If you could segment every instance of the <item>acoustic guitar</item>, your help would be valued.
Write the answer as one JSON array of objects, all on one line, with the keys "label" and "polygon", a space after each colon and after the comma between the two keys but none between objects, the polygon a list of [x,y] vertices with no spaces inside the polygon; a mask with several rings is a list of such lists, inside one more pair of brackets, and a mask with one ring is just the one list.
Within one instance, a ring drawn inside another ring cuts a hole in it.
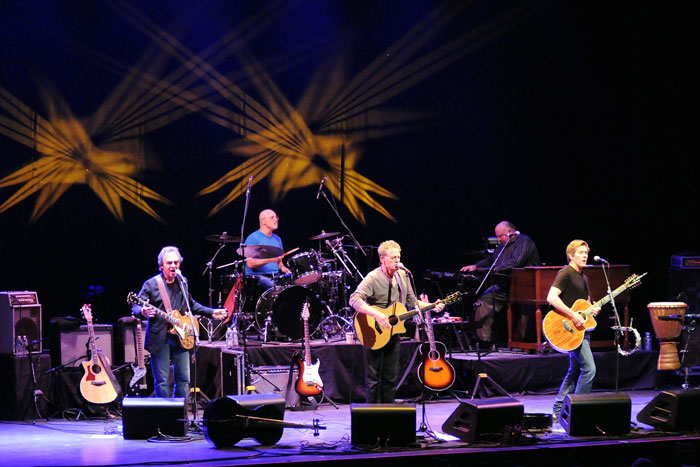
[{"label": "acoustic guitar", "polygon": [[106,404],[114,401],[121,393],[121,389],[111,370],[109,360],[98,352],[95,340],[95,335],[92,320],[91,305],[85,304],[81,309],[83,315],[87,322],[89,337],[89,347],[91,358],[82,363],[84,374],[80,382],[79,388],[82,395],[88,402],[99,404]]},{"label": "acoustic guitar", "polygon": [[183,315],[177,310],[173,310],[169,313],[161,309],[150,304],[147,300],[135,293],[129,292],[127,298],[127,302],[132,305],[147,306],[154,310],[157,315],[167,321],[171,326],[168,332],[177,336],[180,344],[183,349],[189,350],[193,348],[195,343],[195,335],[194,331],[195,327],[199,325],[198,321],[195,317],[187,315]]},{"label": "acoustic guitar", "polygon": [[295,389],[300,396],[305,397],[311,397],[319,395],[323,392],[323,383],[319,374],[320,361],[317,359],[315,363],[312,363],[311,351],[308,319],[309,321],[309,302],[305,301],[301,315],[304,325],[304,345],[305,351],[303,360],[298,359],[296,363],[299,370],[299,375],[295,385]]},{"label": "acoustic guitar", "polygon": [[[593,314],[598,312],[602,307],[610,301],[610,295],[607,295],[600,300],[592,304],[583,299],[576,300],[571,308],[573,311],[578,313],[584,321],[584,327],[581,329],[576,328],[571,319],[554,310],[550,311],[543,320],[543,331],[547,340],[554,349],[563,353],[569,352],[578,348],[581,344],[585,336],[585,332],[593,330],[597,325],[596,321]],[[634,274],[626,279],[624,283],[612,292],[612,299],[624,291],[635,287],[641,284],[641,278],[647,274],[645,273],[640,276]]]},{"label": "acoustic guitar", "polygon": [[403,321],[411,318],[419,313],[435,308],[440,303],[447,305],[460,301],[463,298],[461,292],[455,292],[444,299],[428,305],[408,311],[402,303],[397,302],[386,308],[373,306],[374,309],[384,314],[389,320],[391,327],[390,329],[384,329],[379,325],[374,317],[360,312],[356,312],[353,321],[355,332],[362,345],[369,349],[376,350],[385,347],[393,335],[407,332]]},{"label": "acoustic guitar", "polygon": [[435,391],[442,391],[450,388],[455,380],[455,374],[454,367],[445,359],[446,347],[443,343],[435,340],[433,330],[430,310],[426,310],[424,319],[428,341],[420,346],[419,350],[424,359],[419,366],[417,372],[418,377],[421,382],[427,389]]}]

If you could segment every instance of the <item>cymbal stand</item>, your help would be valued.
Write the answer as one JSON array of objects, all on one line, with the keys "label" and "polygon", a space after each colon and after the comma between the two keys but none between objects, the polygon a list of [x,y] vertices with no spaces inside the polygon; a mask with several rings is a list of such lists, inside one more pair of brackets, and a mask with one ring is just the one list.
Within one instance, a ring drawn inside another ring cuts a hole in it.
[{"label": "cymbal stand", "polygon": [[[364,276],[359,270],[349,257],[344,249],[342,245],[342,239],[344,236],[331,240],[326,239],[326,243],[337,260],[342,264],[344,269],[349,275],[354,276],[358,275],[364,280]],[[363,249],[363,254],[365,254]],[[352,266],[352,269],[349,267]]]},{"label": "cymbal stand", "polygon": [[[329,205],[331,209],[338,218],[340,222],[347,232],[353,242],[357,248],[361,251],[364,256],[367,256],[367,254],[357,240],[347,225],[343,220],[337,208],[334,203],[327,197],[322,185],[320,191],[326,201]],[[355,269],[360,276],[364,279],[364,277],[355,266]],[[351,263],[347,257],[344,253],[345,258]],[[348,272],[352,274],[349,270]]]}]

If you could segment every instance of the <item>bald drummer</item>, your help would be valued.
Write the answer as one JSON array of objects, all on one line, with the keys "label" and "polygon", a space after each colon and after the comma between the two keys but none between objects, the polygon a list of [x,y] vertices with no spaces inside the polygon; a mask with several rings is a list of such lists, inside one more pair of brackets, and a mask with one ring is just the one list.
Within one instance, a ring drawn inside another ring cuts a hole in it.
[{"label": "bald drummer", "polygon": [[[278,228],[279,218],[273,210],[269,209],[265,209],[259,215],[259,229],[248,236],[245,240],[245,245],[267,245],[279,248],[281,252],[284,251],[281,238],[273,232]],[[247,258],[245,271],[246,275],[257,275],[290,274],[291,270],[284,265],[283,260],[284,255],[268,258]]]}]

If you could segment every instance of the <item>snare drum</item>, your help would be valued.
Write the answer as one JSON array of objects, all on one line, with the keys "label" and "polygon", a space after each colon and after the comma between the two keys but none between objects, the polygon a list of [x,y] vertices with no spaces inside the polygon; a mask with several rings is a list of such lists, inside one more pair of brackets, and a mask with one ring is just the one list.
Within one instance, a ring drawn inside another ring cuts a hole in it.
[{"label": "snare drum", "polygon": [[321,265],[317,254],[313,249],[312,251],[299,253],[291,257],[288,262],[288,267],[292,272],[295,285],[306,285],[311,284],[321,279],[322,275]]},{"label": "snare drum", "polygon": [[320,324],[322,316],[322,305],[312,292],[302,286],[275,286],[264,292],[257,303],[255,320],[258,331],[263,334],[266,327],[268,335],[276,333],[278,337],[287,337],[293,339],[302,339],[304,335],[304,327],[301,315],[304,303],[309,300],[309,335],[313,334]]},{"label": "snare drum", "polygon": [[672,370],[680,368],[680,364],[677,347],[682,328],[683,318],[688,305],[681,302],[653,302],[648,304],[648,308],[654,331],[660,343],[660,349],[657,369],[662,370]]}]

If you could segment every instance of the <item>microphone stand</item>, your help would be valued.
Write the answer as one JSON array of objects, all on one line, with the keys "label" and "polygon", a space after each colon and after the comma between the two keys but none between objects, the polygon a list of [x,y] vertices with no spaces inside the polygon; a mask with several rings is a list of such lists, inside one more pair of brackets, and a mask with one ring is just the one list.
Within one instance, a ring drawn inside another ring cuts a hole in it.
[{"label": "microphone stand", "polygon": [[241,330],[241,338],[243,342],[243,351],[241,364],[244,370],[243,379],[243,384],[248,385],[250,372],[246,361],[248,353],[247,340],[247,333],[248,323],[244,322],[242,326],[239,325],[239,318],[246,319],[243,315],[243,301],[247,299],[246,294],[246,272],[247,262],[245,256],[245,251],[246,245],[244,241],[244,233],[250,198],[250,189],[253,177],[251,174],[246,192],[246,197],[241,225],[239,249],[239,253],[244,259],[241,275],[240,287],[236,287],[236,293],[231,322],[229,326],[234,326],[234,331],[238,336],[238,330]]},{"label": "microphone stand", "polygon": [[[619,344],[622,330],[622,326],[612,292],[606,268],[606,266],[609,267],[609,263],[606,262],[601,264],[607,287],[607,293],[610,298],[611,305],[614,313],[615,323],[616,323],[612,328],[615,332],[615,336],[614,340],[616,349],[619,350]],[[619,392],[619,351],[616,351],[615,378],[615,392]]]},{"label": "microphone stand", "polygon": [[[203,277],[208,271],[208,303],[210,308],[213,308],[213,293],[214,291],[212,286],[213,270],[213,263],[218,255],[226,245],[226,243],[220,243],[218,248],[212,258],[206,264],[205,270],[202,274]],[[208,341],[210,344],[213,340],[213,335],[215,331],[212,325],[212,318],[207,318],[207,325]],[[226,236],[227,232],[225,230],[221,236]],[[218,305],[221,306],[221,303]]]},{"label": "microphone stand", "polygon": [[[190,426],[193,427],[199,428],[197,404],[197,395],[199,391],[197,384],[197,360],[196,355],[199,345],[199,327],[194,325],[195,321],[189,302],[189,296],[187,283],[185,281],[184,277],[177,273],[177,279],[179,287],[184,299],[186,312],[185,315],[190,317],[190,322],[192,325],[195,341],[192,356],[192,361],[194,370],[191,379],[194,383],[191,389],[193,396],[193,409],[192,409],[194,420]],[[189,394],[187,394],[185,402],[187,407],[189,400]]]}]

